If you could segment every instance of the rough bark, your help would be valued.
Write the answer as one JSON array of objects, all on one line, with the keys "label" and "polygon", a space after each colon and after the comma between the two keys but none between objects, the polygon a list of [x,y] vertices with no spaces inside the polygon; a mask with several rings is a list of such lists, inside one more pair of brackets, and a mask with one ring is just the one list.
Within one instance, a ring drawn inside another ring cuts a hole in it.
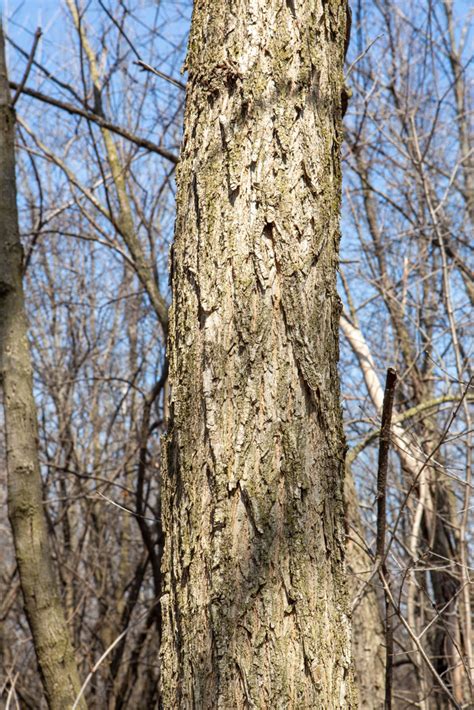
[{"label": "rough bark", "polygon": [[196,0],[187,59],[189,73],[184,137],[178,180],[176,235],[172,259],[172,303],[169,346],[171,394],[170,427],[166,443],[168,466],[163,485],[163,511],[165,532],[162,667],[164,708],[349,708],[354,707],[344,563],[343,495],[344,449],[337,368],[339,304],[335,283],[339,241],[341,101],[346,9],[344,0],[216,2]]},{"label": "rough bark", "polygon": [[[48,704],[52,710],[63,710],[72,706],[80,686],[71,643],[54,573],[43,506],[43,498],[37,448],[38,443],[36,412],[32,387],[32,370],[27,338],[27,329],[22,282],[22,266],[23,254],[19,234],[16,198],[14,140],[15,115],[11,107],[4,51],[3,33],[0,26],[0,381],[3,391],[8,479],[8,512],[12,528],[16,555],[26,613],[31,630]],[[84,702],[77,707],[86,708]]]}]

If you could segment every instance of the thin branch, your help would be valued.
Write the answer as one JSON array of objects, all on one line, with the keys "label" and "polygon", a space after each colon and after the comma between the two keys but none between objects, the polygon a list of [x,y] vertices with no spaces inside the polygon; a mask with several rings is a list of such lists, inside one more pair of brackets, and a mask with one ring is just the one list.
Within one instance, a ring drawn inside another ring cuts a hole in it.
[{"label": "thin branch", "polygon": [[29,55],[25,71],[11,103],[11,106],[14,107],[25,85],[29,75],[33,62],[39,40],[42,35],[42,30],[38,27],[35,32],[33,44]]},{"label": "thin branch", "polygon": [[184,91],[186,90],[186,85],[178,80],[174,79],[174,78],[151,66],[142,60],[140,59],[133,64],[140,66],[142,70],[148,71],[165,80]]},{"label": "thin branch", "polygon": [[431,673],[444,692],[450,700],[456,710],[461,710],[461,706],[460,706],[443,680],[436,670],[421,643],[420,640],[406,620],[398,607],[386,578],[384,576],[382,571],[380,571],[380,577],[386,594],[389,599],[392,606],[401,623],[414,643],[416,647],[429,669]]},{"label": "thin branch", "polygon": [[[113,641],[95,664],[89,673],[84,682],[76,698],[71,710],[76,710],[78,707],[85,690],[91,679],[102,663],[109,654],[121,640],[132,628],[137,626],[149,613],[150,610],[148,610],[138,618],[133,624],[129,624],[125,630]],[[155,603],[161,603],[158,599]]]},{"label": "thin branch", "polygon": [[349,77],[351,72],[358,62],[362,60],[362,59],[370,50],[375,43],[382,37],[383,37],[383,33],[381,33],[371,41],[368,45],[355,59],[350,65],[347,72],[345,76],[346,81]]},{"label": "thin branch", "polygon": [[[97,114],[75,106],[72,104],[58,100],[25,86],[21,88],[21,93],[63,110],[70,114],[79,116],[91,121],[102,128],[104,128],[132,142],[138,146],[158,154],[169,161],[176,165],[179,160],[178,156],[170,151],[147,139],[137,136],[126,129],[116,125],[105,119]],[[18,91],[20,85],[14,82],[9,82],[10,88]]]},{"label": "thin branch", "polygon": [[[461,399],[462,395],[444,395],[421,403],[398,415],[393,420],[394,424],[401,424],[424,412],[446,403],[457,402]],[[374,429],[366,435],[364,439],[349,450],[346,460],[350,466],[363,450],[373,442],[380,435],[380,429]],[[397,433],[395,441],[397,448],[407,452],[409,448],[403,449],[402,446],[403,442]],[[466,398],[468,402],[474,402],[474,397],[470,396]]]}]

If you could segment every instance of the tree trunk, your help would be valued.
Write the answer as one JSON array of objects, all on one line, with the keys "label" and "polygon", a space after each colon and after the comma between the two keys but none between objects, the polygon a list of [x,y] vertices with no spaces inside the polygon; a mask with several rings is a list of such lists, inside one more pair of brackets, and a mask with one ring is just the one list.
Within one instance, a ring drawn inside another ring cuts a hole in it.
[{"label": "tree trunk", "polygon": [[[14,140],[15,115],[11,107],[4,51],[3,31],[0,26],[0,308],[0,381],[3,391],[8,479],[8,511],[13,533],[17,562],[27,615],[49,706],[54,710],[64,710],[71,707],[80,687],[72,648],[54,573],[43,506],[43,497],[37,447],[38,440],[36,414],[32,385],[32,370],[27,338],[27,329],[22,282],[22,264],[23,254],[19,234],[16,198]],[[86,708],[84,702],[77,707]]]},{"label": "tree trunk", "polygon": [[344,447],[337,372],[339,305],[335,282],[339,244],[341,109],[346,16],[346,0],[258,0],[242,3],[195,0],[187,63],[189,73],[184,138],[178,176],[177,219],[172,264],[173,305],[170,316],[171,421],[167,441],[167,472],[163,485],[163,510],[165,530],[162,667],[164,708],[354,708],[344,557],[343,499]]}]

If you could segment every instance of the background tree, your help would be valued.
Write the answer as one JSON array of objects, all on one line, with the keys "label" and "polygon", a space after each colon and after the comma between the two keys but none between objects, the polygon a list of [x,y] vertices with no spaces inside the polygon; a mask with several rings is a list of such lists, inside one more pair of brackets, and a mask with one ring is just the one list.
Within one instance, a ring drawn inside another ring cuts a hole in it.
[{"label": "background tree", "polygon": [[33,396],[32,369],[27,337],[27,328],[22,281],[23,275],[23,251],[19,234],[16,191],[14,138],[15,128],[15,116],[11,101],[5,56],[3,28],[0,18],[0,309],[0,382],[2,390],[5,428],[5,446],[8,475],[8,514],[12,529],[21,588],[26,613],[33,638],[39,667],[50,708],[57,710],[73,703],[79,691],[79,679],[63,608],[52,563],[50,547],[42,500],[42,485],[38,456],[37,413]]},{"label": "background tree", "polygon": [[[182,90],[135,65],[134,42],[163,68],[172,73],[182,51],[173,42],[173,26],[181,22],[180,11],[158,14],[129,8],[107,14],[105,5],[87,16],[73,5],[62,10],[62,36],[41,39],[18,105],[20,213],[26,256],[26,273],[36,396],[40,415],[40,453],[49,528],[56,563],[84,679],[106,650],[110,652],[90,678],[85,693],[90,706],[123,707],[157,702],[158,656],[160,632],[160,560],[162,540],[159,509],[160,438],[166,417],[166,369],[160,301],[167,288],[167,245],[173,222],[173,174],[179,130],[172,113],[179,115]],[[4,579],[2,666],[6,670],[5,693],[36,709],[41,695],[14,581],[15,564],[12,555],[5,553]],[[104,130],[93,110],[94,80],[83,48],[85,39],[95,47],[89,58],[98,64],[103,121],[128,127],[127,139],[113,132],[114,146],[104,141]],[[28,62],[29,44],[23,52],[12,19],[9,34],[17,81],[21,80]],[[150,150],[141,143],[164,146],[168,139],[168,149]],[[165,26],[171,41],[164,43],[158,38]],[[56,68],[55,55],[62,52],[62,69]],[[173,52],[162,60],[166,47]]]}]

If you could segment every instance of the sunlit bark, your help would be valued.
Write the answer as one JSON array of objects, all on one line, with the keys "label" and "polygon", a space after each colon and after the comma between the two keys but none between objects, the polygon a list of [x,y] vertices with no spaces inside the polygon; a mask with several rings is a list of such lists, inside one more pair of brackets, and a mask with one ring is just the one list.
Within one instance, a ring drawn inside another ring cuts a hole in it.
[{"label": "sunlit bark", "polygon": [[344,1],[213,3],[201,0],[195,3],[187,63],[189,73],[184,138],[178,180],[176,236],[172,260],[173,307],[170,316],[171,423],[167,441],[168,472],[164,484],[163,516],[166,536],[164,562],[166,593],[163,600],[162,697],[166,708],[349,708],[353,706],[345,577],[343,514],[344,447],[337,372],[339,303],[335,283],[339,236],[342,67],[345,41],[346,5]]}]

